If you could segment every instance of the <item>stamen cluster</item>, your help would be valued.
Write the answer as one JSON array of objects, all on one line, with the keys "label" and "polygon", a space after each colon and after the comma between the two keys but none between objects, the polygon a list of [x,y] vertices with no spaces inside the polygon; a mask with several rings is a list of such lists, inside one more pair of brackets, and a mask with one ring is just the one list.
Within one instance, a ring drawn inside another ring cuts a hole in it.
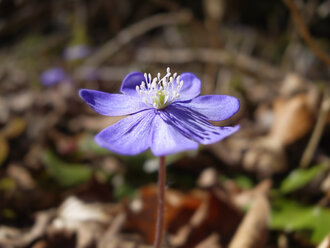
[{"label": "stamen cluster", "polygon": [[179,98],[180,94],[179,93],[183,85],[183,80],[180,80],[180,74],[178,77],[176,72],[172,75],[168,66],[166,76],[162,77],[159,72],[156,77],[152,79],[150,72],[149,74],[145,73],[144,75],[145,81],[142,81],[141,86],[136,86],[136,90],[141,97],[142,97],[142,101],[146,104],[151,106],[157,109],[161,109],[165,107],[175,100],[175,99]]}]

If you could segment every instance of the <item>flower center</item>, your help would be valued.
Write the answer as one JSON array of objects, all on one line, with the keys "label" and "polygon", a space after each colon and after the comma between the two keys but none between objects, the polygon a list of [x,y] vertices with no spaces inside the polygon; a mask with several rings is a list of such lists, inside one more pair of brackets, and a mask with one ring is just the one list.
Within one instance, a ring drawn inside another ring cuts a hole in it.
[{"label": "flower center", "polygon": [[171,74],[169,66],[167,69],[167,73],[163,78],[158,72],[157,77],[152,79],[150,72],[147,76],[147,73],[144,74],[145,79],[140,86],[136,86],[136,90],[141,97],[144,103],[153,107],[157,109],[162,109],[168,105],[180,96],[179,93],[181,89],[183,84],[183,80],[180,81],[180,76],[177,76],[177,73]]}]

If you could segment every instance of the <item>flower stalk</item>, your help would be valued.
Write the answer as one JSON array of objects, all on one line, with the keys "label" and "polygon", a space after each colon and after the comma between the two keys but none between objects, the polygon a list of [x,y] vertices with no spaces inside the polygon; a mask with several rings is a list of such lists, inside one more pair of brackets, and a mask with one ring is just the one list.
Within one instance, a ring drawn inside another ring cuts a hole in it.
[{"label": "flower stalk", "polygon": [[154,244],[154,248],[160,248],[162,244],[164,231],[165,203],[165,191],[166,173],[165,156],[161,156],[159,160],[158,182],[158,198],[157,215],[156,228]]}]

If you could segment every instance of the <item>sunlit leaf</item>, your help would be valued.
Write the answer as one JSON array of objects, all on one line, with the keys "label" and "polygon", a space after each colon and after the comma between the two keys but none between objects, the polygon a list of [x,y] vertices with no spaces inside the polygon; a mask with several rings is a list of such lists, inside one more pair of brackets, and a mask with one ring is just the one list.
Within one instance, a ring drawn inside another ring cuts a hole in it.
[{"label": "sunlit leaf", "polygon": [[307,169],[297,169],[291,172],[288,177],[283,180],[280,189],[282,193],[289,193],[298,189],[306,185],[326,169],[326,166],[322,165],[317,165]]},{"label": "sunlit leaf", "polygon": [[272,220],[271,225],[272,229],[277,229],[289,231],[309,231],[311,234],[310,241],[315,244],[319,243],[328,233],[330,229],[330,209],[320,207],[316,206],[307,206],[301,205],[297,202],[292,200],[282,198],[274,199],[272,213]]},{"label": "sunlit leaf", "polygon": [[65,162],[59,159],[56,155],[49,151],[48,151],[43,154],[42,159],[45,165],[48,172],[61,186],[68,187],[74,186],[82,183],[87,181],[91,178],[92,174],[91,168],[86,165],[82,164],[70,163]]}]

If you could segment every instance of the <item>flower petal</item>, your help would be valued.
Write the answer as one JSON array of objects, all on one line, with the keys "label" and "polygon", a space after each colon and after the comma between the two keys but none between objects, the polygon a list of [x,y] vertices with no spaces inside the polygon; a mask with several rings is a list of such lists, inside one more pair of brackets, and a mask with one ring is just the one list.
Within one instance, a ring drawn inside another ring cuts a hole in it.
[{"label": "flower petal", "polygon": [[95,90],[81,89],[79,92],[80,97],[92,108],[97,112],[103,115],[112,116],[118,116],[130,114],[134,113],[150,108],[145,104],[137,98],[129,96],[122,94],[112,94]]},{"label": "flower petal", "polygon": [[[161,114],[156,115],[153,125],[152,139],[151,150],[155,156],[163,156],[187,150],[191,150],[199,148],[197,143],[181,134],[178,130],[173,124],[174,123],[166,121],[166,116],[162,116],[162,112],[158,112]],[[162,118],[165,117],[165,119]]]},{"label": "flower petal", "polygon": [[60,67],[54,67],[45,71],[40,75],[40,79],[43,85],[47,86],[51,86],[64,80],[67,76],[67,75],[64,70]]},{"label": "flower petal", "polygon": [[179,96],[178,101],[184,101],[192,99],[196,97],[200,94],[201,88],[201,82],[199,78],[194,74],[189,72],[185,72],[187,73],[182,73],[180,76],[180,81],[183,80],[183,85],[179,93],[180,94],[180,98]]},{"label": "flower petal", "polygon": [[145,81],[144,74],[143,74],[140,72],[131,72],[133,73],[129,73],[124,79],[122,83],[120,91],[125,94],[128,95],[134,96],[138,96],[136,89],[136,86],[140,86],[143,80],[144,81]]},{"label": "flower petal", "polygon": [[202,114],[209,120],[214,121],[221,121],[231,117],[236,113],[237,113],[240,107],[240,103],[238,99],[232,96],[222,95],[202,95],[204,96],[199,96],[193,99],[189,102],[184,103],[184,107],[185,106]]},{"label": "flower petal", "polygon": [[154,110],[147,110],[129,116],[106,128],[96,135],[95,140],[99,145],[113,152],[125,155],[135,155],[145,151],[150,147],[152,128],[152,122],[155,116]]},{"label": "flower petal", "polygon": [[213,125],[201,114],[191,109],[178,104],[172,104],[165,109],[164,113],[167,117],[168,123],[173,126],[175,126],[179,129],[181,133],[189,137],[202,144],[211,144],[219,141],[239,130],[239,125],[232,127],[218,127]]}]

